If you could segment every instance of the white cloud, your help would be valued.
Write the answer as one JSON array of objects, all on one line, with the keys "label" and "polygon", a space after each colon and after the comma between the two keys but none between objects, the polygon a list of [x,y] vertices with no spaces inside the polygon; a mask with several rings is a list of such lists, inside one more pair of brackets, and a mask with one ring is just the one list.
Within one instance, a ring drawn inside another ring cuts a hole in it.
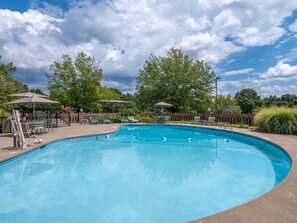
[{"label": "white cloud", "polygon": [[192,35],[183,37],[181,41],[177,46],[179,48],[190,54],[211,64],[215,64],[226,58],[231,54],[236,52],[240,52],[244,50],[244,48],[236,45],[229,41],[225,41],[218,36],[213,34],[211,35],[208,33],[199,33],[196,35]]},{"label": "white cloud", "polygon": [[232,31],[235,30],[239,29],[241,25],[241,21],[240,20],[232,11],[228,10],[222,10],[214,19],[214,24],[213,24],[215,32],[219,31],[221,32],[217,32],[221,35],[227,35],[234,32]]},{"label": "white cloud", "polygon": [[296,85],[283,86],[279,85],[267,85],[269,86],[264,86],[260,87],[259,91],[257,92],[263,97],[267,97],[271,95],[282,96],[280,95],[287,94],[297,94],[297,89]]},{"label": "white cloud", "polygon": [[269,45],[275,43],[285,32],[285,30],[279,27],[273,27],[270,29],[266,30],[262,30],[256,27],[247,27],[240,33],[238,33],[237,37],[237,41],[246,46],[260,46]]},{"label": "white cloud", "polygon": [[223,76],[231,76],[241,74],[248,74],[255,69],[251,68],[246,68],[248,69],[234,70],[225,72],[220,75]]},{"label": "white cloud", "polygon": [[295,66],[291,66],[288,64],[281,62],[280,62],[274,67],[270,67],[267,71],[262,74],[260,74],[261,79],[262,78],[274,80],[276,80],[274,79],[288,81],[291,79],[296,79],[297,77],[297,65]]},{"label": "white cloud", "polygon": [[[159,1],[145,0],[130,0],[96,1],[87,0],[83,1],[73,1],[68,12],[61,12],[60,8],[46,3],[40,7],[36,6],[37,10],[29,10],[24,13],[13,12],[8,10],[0,10],[0,51],[5,61],[13,61],[16,66],[23,69],[40,70],[48,69],[49,65],[55,60],[59,60],[63,54],[68,54],[74,58],[80,50],[88,53],[101,62],[104,70],[104,81],[109,84],[127,89],[127,84],[131,86],[129,91],[134,88],[137,72],[151,53],[155,55],[164,55],[167,50],[172,47],[182,48],[185,52],[195,59],[204,60],[214,67],[219,63],[225,60],[229,60],[231,55],[245,51],[248,46],[261,46],[275,43],[285,32],[280,26],[284,18],[290,15],[297,6],[297,1],[266,0],[255,2],[248,0],[226,0],[222,1],[214,0],[187,0],[186,4],[181,0],[172,1],[166,0]],[[63,14],[63,18],[56,18]],[[295,29],[293,25],[291,29]]]}]

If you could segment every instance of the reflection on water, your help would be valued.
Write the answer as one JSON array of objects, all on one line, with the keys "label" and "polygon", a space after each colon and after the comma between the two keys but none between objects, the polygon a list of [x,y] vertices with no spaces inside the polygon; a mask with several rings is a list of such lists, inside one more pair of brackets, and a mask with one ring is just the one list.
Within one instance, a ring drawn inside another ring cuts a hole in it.
[{"label": "reflection on water", "polygon": [[90,223],[119,222],[183,222],[199,218],[225,210],[259,196],[271,189],[285,177],[290,168],[290,163],[280,151],[261,141],[256,141],[249,139],[248,144],[241,143],[248,138],[237,136],[215,131],[173,126],[169,127],[161,126],[127,126],[122,128],[117,133],[108,137],[101,135],[72,140],[64,140],[50,144],[43,149],[33,152],[0,166],[0,222],[86,222]]},{"label": "reflection on water", "polygon": [[136,145],[137,157],[141,164],[148,175],[153,179],[158,178],[162,178],[172,185],[177,184],[181,184],[185,180],[194,175],[198,175],[204,172],[208,169],[210,169],[216,158],[216,153],[217,149],[214,142],[211,142],[215,145],[208,145],[210,148],[197,147],[192,145],[175,145],[167,143],[160,145],[154,145],[149,148],[145,145]]}]

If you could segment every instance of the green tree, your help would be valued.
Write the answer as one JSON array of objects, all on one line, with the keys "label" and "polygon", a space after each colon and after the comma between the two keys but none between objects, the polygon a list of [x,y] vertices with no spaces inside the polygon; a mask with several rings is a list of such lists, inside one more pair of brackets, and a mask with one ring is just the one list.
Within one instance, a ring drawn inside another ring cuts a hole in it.
[{"label": "green tree", "polygon": [[262,106],[267,107],[267,108],[272,107],[272,104],[281,100],[275,95],[274,96],[270,96],[262,99]]},{"label": "green tree", "polygon": [[118,95],[122,95],[122,92],[118,89],[114,88],[110,88],[108,89],[112,90],[118,94]]},{"label": "green tree", "polygon": [[126,93],[127,94],[123,94],[120,96],[120,100],[126,101],[130,101],[135,102],[136,100],[136,98],[134,94]]},{"label": "green tree", "polygon": [[235,99],[240,107],[243,113],[252,113],[254,109],[259,108],[261,105],[261,98],[254,89],[246,88],[248,89],[243,89],[235,94]]},{"label": "green tree", "polygon": [[213,90],[213,83],[214,73],[208,65],[202,61],[195,61],[188,56],[183,54],[182,50],[174,49],[170,49],[167,53],[167,57],[158,57],[151,55],[149,59],[146,61],[143,68],[139,70],[137,79],[136,94],[138,105],[143,110],[150,110],[156,102],[164,101],[173,104],[174,110],[180,112],[201,111],[205,111],[211,101],[211,94]]},{"label": "green tree", "polygon": [[31,91],[30,92],[42,95],[46,95],[41,89],[37,88],[33,88],[29,90]]},{"label": "green tree", "polygon": [[289,107],[292,107],[297,105],[297,96],[294,94],[285,94],[280,97],[280,101],[282,102]]},{"label": "green tree", "polygon": [[100,99],[100,94],[102,94],[102,86],[99,84],[102,79],[102,70],[99,66],[95,59],[89,56],[82,52],[79,52],[77,56],[73,62],[72,58],[68,55],[62,55],[63,62],[59,62],[55,61],[50,67],[51,73],[46,74],[48,80],[48,84],[47,84],[50,95],[51,98],[60,102],[65,105],[70,106],[76,111],[80,111],[80,105],[82,101],[83,110],[87,112],[95,112],[99,111],[101,107],[98,102]]},{"label": "green tree", "polygon": [[230,94],[226,95],[226,96],[219,94],[218,97],[218,112],[220,113],[224,113],[239,114],[241,113],[241,109],[234,97]]},{"label": "green tree", "polygon": [[[0,110],[5,111],[12,107],[5,104],[13,99],[9,95],[11,94],[28,90],[28,86],[23,83],[12,78],[12,74],[16,71],[16,67],[14,66],[12,62],[11,62],[7,64],[3,63],[0,63]],[[0,60],[2,58],[1,54],[0,56]]]}]

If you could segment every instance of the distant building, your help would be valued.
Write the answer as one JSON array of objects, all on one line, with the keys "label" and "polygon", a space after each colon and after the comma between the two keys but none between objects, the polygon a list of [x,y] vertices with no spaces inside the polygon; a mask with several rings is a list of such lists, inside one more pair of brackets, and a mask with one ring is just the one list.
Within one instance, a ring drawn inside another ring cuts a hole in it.
[{"label": "distant building", "polygon": [[271,106],[272,107],[280,107],[286,105],[282,102],[280,101],[276,101],[272,103]]}]

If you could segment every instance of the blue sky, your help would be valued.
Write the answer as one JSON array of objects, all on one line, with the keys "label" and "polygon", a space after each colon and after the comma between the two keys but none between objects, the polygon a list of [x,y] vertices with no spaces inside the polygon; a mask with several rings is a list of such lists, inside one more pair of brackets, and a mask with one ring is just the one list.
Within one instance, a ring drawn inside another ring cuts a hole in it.
[{"label": "blue sky", "polygon": [[60,61],[63,54],[68,54],[74,58],[78,52],[83,51],[93,56],[100,64],[103,69],[103,84],[109,87],[117,88],[124,92],[135,92],[135,78],[150,54],[164,56],[167,50],[172,47],[179,48],[195,59],[206,61],[221,78],[218,85],[219,93],[225,94],[229,93],[233,94],[244,88],[253,88],[263,97],[276,94],[297,93],[297,0],[264,0],[260,1],[240,0],[157,0],[51,0],[47,1],[33,0],[0,0],[0,53],[2,57],[2,62],[13,62],[17,68],[15,78],[28,84],[32,88],[40,88],[45,90],[47,81],[45,75],[53,61]]}]

